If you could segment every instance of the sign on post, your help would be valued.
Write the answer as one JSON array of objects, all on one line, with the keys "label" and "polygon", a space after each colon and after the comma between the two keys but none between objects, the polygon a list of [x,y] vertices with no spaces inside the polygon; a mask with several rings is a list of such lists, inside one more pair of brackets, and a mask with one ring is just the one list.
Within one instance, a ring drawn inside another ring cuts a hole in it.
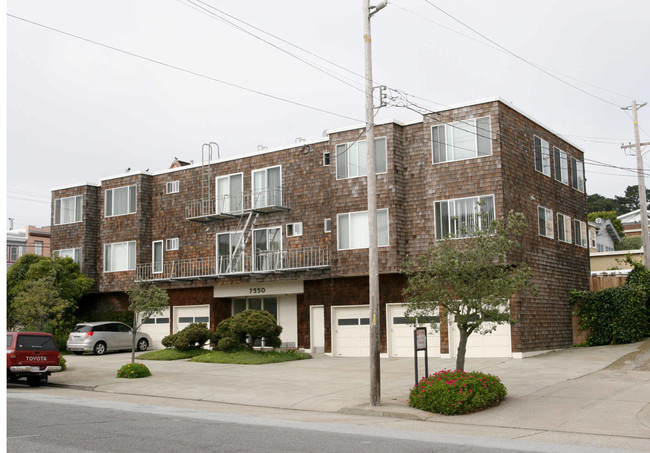
[{"label": "sign on post", "polygon": [[425,372],[425,376],[428,376],[428,366],[427,343],[427,331],[426,327],[416,327],[414,330],[414,351],[415,373],[415,384],[417,385],[419,376],[418,375],[419,371],[418,362],[418,351],[424,351]]}]

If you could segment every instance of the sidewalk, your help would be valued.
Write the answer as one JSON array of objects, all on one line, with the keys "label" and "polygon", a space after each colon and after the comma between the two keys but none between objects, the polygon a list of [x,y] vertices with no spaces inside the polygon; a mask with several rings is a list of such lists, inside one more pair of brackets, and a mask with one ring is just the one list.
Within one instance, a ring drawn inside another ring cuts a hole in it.
[{"label": "sidewalk", "polygon": [[[637,366],[635,361],[627,355],[636,352],[644,343],[636,344],[560,350],[524,359],[466,359],[466,370],[476,370],[499,376],[508,389],[508,396],[500,406],[470,415],[450,417],[417,410],[407,406],[408,393],[415,381],[413,359],[381,359],[382,406],[369,408],[369,361],[363,358],[335,358],[319,355],[310,360],[255,366],[197,363],[186,361],[161,362],[157,361],[144,361],[154,375],[145,379],[128,380],[115,378],[117,368],[130,361],[130,353],[100,355],[66,356],[68,370],[49,377],[52,384],[101,392],[183,399],[283,409],[383,416],[459,425],[535,430],[547,433],[566,433],[630,438],[632,445],[647,445],[644,449],[650,450],[650,369]],[[455,368],[455,359],[436,359],[429,359],[429,372]],[[617,369],[603,369],[616,361]],[[649,339],[642,350],[648,350]]]}]

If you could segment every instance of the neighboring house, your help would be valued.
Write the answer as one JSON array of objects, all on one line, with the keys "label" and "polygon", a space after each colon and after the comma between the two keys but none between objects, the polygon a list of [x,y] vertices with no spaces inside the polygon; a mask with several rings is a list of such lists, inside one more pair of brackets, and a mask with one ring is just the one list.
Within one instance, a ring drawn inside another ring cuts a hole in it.
[{"label": "neighboring house", "polygon": [[[624,214],[617,217],[621,222],[623,224],[624,230],[626,236],[641,236],[641,216],[640,209]],[[650,220],[650,215],[648,217]]]},{"label": "neighboring house", "polygon": [[43,256],[50,256],[50,226],[41,228],[29,225],[22,229],[7,230],[7,267],[9,267],[25,254],[31,253]]},{"label": "neighboring house", "polygon": [[615,250],[615,244],[621,240],[621,238],[610,220],[606,220],[599,218],[592,222],[588,222],[590,243],[589,244],[590,253],[597,252],[610,252]]},{"label": "neighboring house", "polygon": [[[151,281],[168,291],[171,308],[142,326],[157,340],[194,322],[206,322],[212,330],[223,320],[250,307],[272,312],[283,329],[282,345],[340,356],[366,356],[369,352],[367,199],[366,194],[366,146],[363,126],[328,131],[325,138],[288,147],[156,172],[129,173],[103,179],[100,184],[85,184],[52,190],[52,247],[77,256],[83,271],[96,280],[93,292],[79,303],[83,313],[124,309],[127,305],[126,290],[137,280]],[[383,356],[397,357],[413,355],[413,328],[405,323],[402,291],[406,282],[399,268],[407,257],[417,255],[448,234],[460,233],[459,223],[482,225],[478,208],[489,218],[501,217],[509,210],[523,212],[530,226],[512,258],[529,263],[538,293],[513,297],[510,310],[517,324],[501,326],[490,336],[471,335],[467,349],[468,356],[518,357],[573,344],[569,292],[588,289],[589,260],[583,152],[503,101],[496,99],[429,114],[413,123],[384,122],[376,125],[381,352]],[[439,333],[430,332],[429,355],[455,356],[459,337],[457,329],[443,324]]]}]

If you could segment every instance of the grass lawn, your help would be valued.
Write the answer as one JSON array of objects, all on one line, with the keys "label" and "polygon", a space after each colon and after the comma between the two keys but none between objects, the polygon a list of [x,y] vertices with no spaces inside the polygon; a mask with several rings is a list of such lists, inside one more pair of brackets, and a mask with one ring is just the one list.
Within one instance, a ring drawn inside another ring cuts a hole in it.
[{"label": "grass lawn", "polygon": [[148,360],[162,360],[167,361],[191,358],[202,355],[212,352],[205,349],[196,349],[185,351],[180,351],[174,348],[170,349],[165,349],[152,351],[141,354],[137,356],[137,359]]},{"label": "grass lawn", "polygon": [[311,355],[294,351],[257,351],[239,350],[241,351],[230,352],[214,351],[192,358],[192,361],[199,362],[237,364],[247,364],[254,365],[292,361],[297,360],[310,359]]}]

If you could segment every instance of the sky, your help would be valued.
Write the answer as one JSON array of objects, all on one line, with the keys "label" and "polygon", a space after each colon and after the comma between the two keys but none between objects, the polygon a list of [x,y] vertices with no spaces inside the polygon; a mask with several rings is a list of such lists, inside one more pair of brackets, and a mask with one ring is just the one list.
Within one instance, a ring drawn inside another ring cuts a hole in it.
[{"label": "sky", "polygon": [[[159,171],[168,168],[174,158],[200,163],[202,144],[216,141],[221,157],[254,154],[260,145],[274,148],[293,145],[300,136],[308,141],[320,139],[325,131],[364,123],[362,0],[299,1],[137,0],[9,0],[6,5],[6,217],[14,219],[14,227],[50,224],[50,189],[99,181],[129,169]],[[373,81],[408,94],[412,109],[436,110],[498,96],[585,151],[587,192],[608,196],[623,195],[626,186],[637,184],[635,158],[621,150],[621,144],[635,141],[631,113],[620,108],[650,100],[650,3],[646,0],[536,0],[393,0],[372,18]],[[422,119],[420,115],[404,107],[390,106],[380,109],[375,119],[406,121]],[[650,141],[650,105],[638,110],[642,141]]]}]

